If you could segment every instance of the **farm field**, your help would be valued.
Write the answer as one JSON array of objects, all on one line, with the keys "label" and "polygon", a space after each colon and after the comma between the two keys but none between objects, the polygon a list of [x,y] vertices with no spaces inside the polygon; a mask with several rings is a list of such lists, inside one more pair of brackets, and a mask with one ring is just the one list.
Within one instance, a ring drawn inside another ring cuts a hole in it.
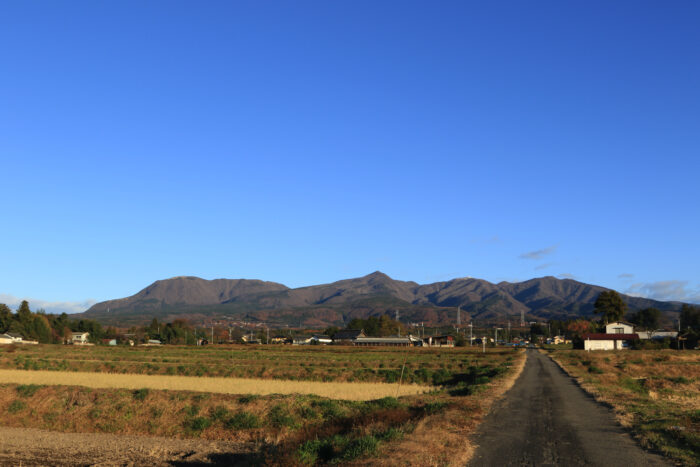
[{"label": "farm field", "polygon": [[207,377],[279,379],[294,381],[371,382],[396,383],[399,379],[405,361],[404,383],[439,385],[453,373],[458,373],[473,365],[479,366],[482,362],[492,360],[492,354],[460,349],[419,348],[408,351],[397,348],[364,348],[332,346],[204,346],[125,347],[40,345],[36,346],[22,346],[0,347],[0,369],[68,371],[156,375],[169,375]]},{"label": "farm field", "polygon": [[594,352],[574,351],[555,351],[550,354],[567,372],[578,380],[584,388],[598,399],[613,406],[620,422],[631,430],[645,446],[659,451],[685,465],[700,465],[700,351],[647,350],[643,351]]},{"label": "farm field", "polygon": [[[484,416],[495,397],[507,387],[506,381],[513,378],[524,361],[522,352],[512,350],[428,349],[325,347],[170,347],[130,348],[41,346],[0,347],[0,412],[3,426],[35,428],[64,432],[159,436],[173,439],[199,439],[234,443],[260,463],[284,465],[362,462],[363,458],[379,464],[411,459],[431,463],[462,462],[470,449],[464,439]],[[293,384],[347,388],[355,396],[331,397],[292,390]],[[137,380],[126,387],[93,388],[73,382],[87,373],[93,380],[120,378]],[[202,383],[193,390],[148,388],[147,380],[184,380]],[[211,383],[232,381],[244,375],[253,386],[221,390]],[[3,375],[19,375],[44,379],[25,380],[22,384],[2,380]],[[395,397],[405,361],[400,397]],[[389,392],[371,393],[378,387]]]}]

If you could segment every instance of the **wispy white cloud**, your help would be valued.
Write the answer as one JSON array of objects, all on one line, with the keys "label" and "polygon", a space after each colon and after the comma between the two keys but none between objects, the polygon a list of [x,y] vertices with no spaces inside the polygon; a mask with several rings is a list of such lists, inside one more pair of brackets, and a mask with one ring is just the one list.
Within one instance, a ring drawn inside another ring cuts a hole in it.
[{"label": "wispy white cloud", "polygon": [[534,268],[536,270],[541,270],[546,269],[554,265],[554,263],[544,263],[539,265]]},{"label": "wispy white cloud", "polygon": [[557,276],[557,277],[561,279],[569,279],[576,280],[577,278],[573,274],[567,273],[562,273]]},{"label": "wispy white cloud", "polygon": [[0,294],[0,303],[3,303],[14,309],[18,307],[22,300],[27,300],[33,312],[43,308],[48,313],[59,314],[64,312],[68,314],[73,313],[77,313],[85,311],[98,301],[91,299],[80,301],[52,302],[38,299],[28,298],[20,298],[7,294]]},{"label": "wispy white cloud", "polygon": [[553,253],[558,247],[558,245],[554,245],[549,247],[538,250],[527,252],[520,255],[519,254],[519,258],[523,259],[534,260],[540,259],[544,257]]},{"label": "wispy white cloud", "polygon": [[621,279],[625,279],[627,280],[631,279],[635,277],[634,274],[628,273],[622,273],[617,276],[617,277]]},{"label": "wispy white cloud", "polygon": [[660,281],[644,283],[632,283],[625,293],[629,295],[654,299],[664,301],[678,301],[696,303],[700,303],[700,285],[694,287],[690,286],[688,281],[676,280],[668,280],[664,281]]}]

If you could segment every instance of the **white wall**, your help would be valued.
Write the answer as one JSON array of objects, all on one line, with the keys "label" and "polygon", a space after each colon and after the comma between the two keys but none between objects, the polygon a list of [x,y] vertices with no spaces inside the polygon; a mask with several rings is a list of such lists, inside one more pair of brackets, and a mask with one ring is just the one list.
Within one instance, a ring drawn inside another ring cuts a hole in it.
[{"label": "white wall", "polygon": [[615,350],[615,340],[592,340],[584,339],[584,350]]},{"label": "white wall", "polygon": [[633,326],[623,323],[618,322],[614,322],[606,325],[606,333],[610,334],[615,333],[619,333],[617,332],[616,332],[615,328],[621,328],[623,329],[622,333],[625,334],[630,334],[634,333],[633,328]]}]

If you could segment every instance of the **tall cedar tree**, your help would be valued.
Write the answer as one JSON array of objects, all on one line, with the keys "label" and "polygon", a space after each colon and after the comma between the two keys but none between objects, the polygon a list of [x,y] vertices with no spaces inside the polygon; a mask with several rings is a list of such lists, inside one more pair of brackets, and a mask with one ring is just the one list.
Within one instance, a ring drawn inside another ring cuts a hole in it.
[{"label": "tall cedar tree", "polygon": [[618,293],[612,290],[601,292],[594,305],[594,313],[602,315],[602,320],[604,324],[621,320],[625,313],[627,306]]}]

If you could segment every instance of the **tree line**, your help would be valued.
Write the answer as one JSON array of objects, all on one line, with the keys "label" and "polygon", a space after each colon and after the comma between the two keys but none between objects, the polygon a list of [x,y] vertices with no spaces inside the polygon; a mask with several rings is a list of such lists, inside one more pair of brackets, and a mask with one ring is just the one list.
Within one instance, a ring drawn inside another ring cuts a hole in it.
[{"label": "tree line", "polygon": [[32,339],[42,343],[63,343],[71,339],[72,332],[89,332],[91,341],[96,342],[104,336],[106,332],[97,321],[84,319],[76,320],[70,319],[66,313],[61,313],[60,315],[48,314],[42,309],[32,313],[28,302],[24,299],[14,313],[6,304],[0,303],[0,334],[7,333],[19,334],[26,339]]}]

